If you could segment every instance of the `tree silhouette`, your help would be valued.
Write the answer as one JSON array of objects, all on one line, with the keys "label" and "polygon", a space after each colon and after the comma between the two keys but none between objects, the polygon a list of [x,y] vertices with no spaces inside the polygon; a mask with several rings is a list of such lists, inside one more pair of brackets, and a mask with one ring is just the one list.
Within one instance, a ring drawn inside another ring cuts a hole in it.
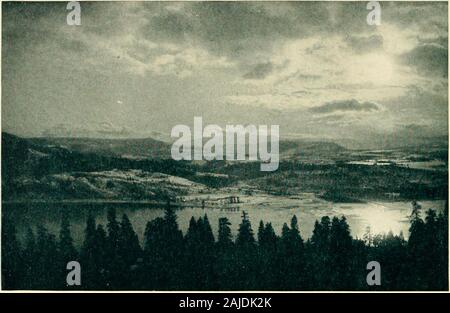
[{"label": "tree silhouette", "polygon": [[231,248],[233,244],[231,231],[230,226],[231,224],[227,218],[219,218],[218,242],[217,246],[221,249],[226,249]]},{"label": "tree silhouette", "polygon": [[279,253],[280,257],[281,272],[281,276],[285,277],[284,284],[284,289],[291,290],[299,289],[305,284],[306,278],[304,274],[304,244],[299,232],[297,219],[295,215],[291,218],[291,227],[289,228],[286,223],[283,225],[280,249]]},{"label": "tree silhouette", "polygon": [[2,229],[2,287],[5,289],[16,289],[19,285],[24,273],[19,273],[22,272],[23,264],[20,264],[21,255],[20,254],[20,248],[19,243],[16,237],[16,230],[14,225],[9,224],[7,225],[3,224]]},{"label": "tree silhouette", "polygon": [[67,213],[63,212],[62,215],[61,226],[59,236],[59,253],[64,263],[66,263],[72,260],[75,260],[77,256],[77,252],[73,244],[73,240],[71,235],[69,219]]},{"label": "tree silhouette", "polygon": [[[29,289],[33,289],[37,288],[34,277],[36,276],[34,262],[36,260],[37,256],[36,238],[33,230],[31,227],[27,227],[25,239],[24,249],[22,254],[23,258],[23,268],[24,266],[23,273],[24,277],[22,282],[24,286],[29,286]],[[3,258],[6,260],[6,257]]]},{"label": "tree silhouette", "polygon": [[352,283],[351,258],[352,252],[352,240],[347,222],[345,217],[337,218],[339,217],[333,217],[330,230],[330,247],[329,254],[330,252],[331,263],[334,267],[333,271],[331,271],[330,280],[332,290],[347,290]]},{"label": "tree silhouette", "polygon": [[[71,235],[70,228],[69,218],[67,212],[63,210],[62,213],[61,224],[59,236],[58,249],[58,257],[59,255],[58,263],[59,269],[58,273],[60,277],[59,280],[61,282],[65,282],[66,273],[66,266],[68,262],[73,261],[77,261],[78,256],[76,255],[78,254],[73,244],[73,240]],[[64,285],[61,286],[64,287]]]},{"label": "tree silhouette", "polygon": [[113,208],[109,208],[107,212],[107,238],[109,247],[108,252],[109,256],[112,258],[116,257],[117,252],[118,248],[119,238],[120,226],[116,218],[116,210]]},{"label": "tree silhouette", "polygon": [[252,230],[250,221],[246,212],[244,210],[243,212],[242,221],[239,227],[238,235],[236,240],[236,244],[238,247],[245,248],[254,245],[255,241],[254,235]]},{"label": "tree silhouette", "polygon": [[271,223],[266,223],[265,226],[263,221],[260,221],[258,232],[258,266],[260,274],[258,276],[257,285],[262,286],[266,289],[270,289],[270,285],[271,286],[278,284],[277,278],[280,274],[280,264],[279,259],[277,253],[277,245],[278,239],[272,226]]},{"label": "tree silhouette", "polygon": [[80,264],[83,270],[83,280],[82,287],[83,289],[92,290],[106,288],[106,284],[104,279],[105,271],[105,267],[104,263],[107,262],[107,256],[105,252],[107,248],[107,240],[101,241],[97,233],[95,220],[90,212],[86,221],[85,238],[81,248],[80,257],[81,261]]},{"label": "tree silhouette", "polygon": [[236,270],[237,263],[236,262],[236,254],[233,241],[230,227],[231,223],[229,222],[228,218],[219,218],[218,241],[216,245],[216,254],[217,254],[215,267],[215,271],[217,275],[218,290],[230,290],[235,288],[235,282],[238,278],[238,273]]},{"label": "tree silhouette", "polygon": [[[235,242],[233,240],[230,221],[220,217],[218,234],[216,242],[208,217],[191,218],[187,232],[184,237],[179,228],[175,211],[168,203],[163,218],[159,217],[147,223],[142,251],[138,238],[127,215],[123,215],[120,224],[116,219],[114,210],[107,210],[107,232],[102,225],[97,225],[91,213],[87,216],[84,240],[79,254],[74,246],[70,231],[69,216],[63,212],[58,240],[42,225],[38,225],[36,233],[29,226],[22,242],[11,224],[2,227],[2,286],[6,289],[41,289],[45,290],[66,289],[64,272],[66,260],[79,259],[82,267],[82,288],[88,290],[127,290],[131,289],[158,290],[448,290],[448,207],[438,214],[435,210],[426,210],[423,220],[419,203],[413,203],[409,239],[394,233],[370,235],[370,240],[353,239],[345,217],[323,217],[315,223],[311,238],[304,242],[301,236],[297,217],[293,216],[289,225],[285,222],[278,237],[271,223],[260,222],[256,242],[248,216],[244,211]],[[365,280],[367,262],[375,260],[383,264],[382,286],[368,286]]]},{"label": "tree silhouette", "polygon": [[237,274],[236,288],[243,290],[251,290],[255,288],[257,280],[257,264],[254,262],[257,255],[255,240],[250,221],[247,213],[243,210],[242,221],[240,224],[236,240],[236,264]]},{"label": "tree silhouette", "polygon": [[127,215],[123,214],[121,223],[120,224],[120,228],[118,242],[118,253],[121,258],[125,263],[127,267],[129,267],[136,263],[137,259],[141,257],[142,251],[140,246],[138,237],[134,230],[130,221]]},{"label": "tree silhouette", "polygon": [[58,273],[59,265],[55,260],[58,260],[58,247],[55,235],[49,233],[47,229],[42,225],[38,225],[37,229],[36,252],[36,258],[34,264],[36,271],[34,272],[37,285],[44,287],[43,289],[53,290],[58,288],[61,284],[59,279],[59,275],[54,275],[54,273]]}]

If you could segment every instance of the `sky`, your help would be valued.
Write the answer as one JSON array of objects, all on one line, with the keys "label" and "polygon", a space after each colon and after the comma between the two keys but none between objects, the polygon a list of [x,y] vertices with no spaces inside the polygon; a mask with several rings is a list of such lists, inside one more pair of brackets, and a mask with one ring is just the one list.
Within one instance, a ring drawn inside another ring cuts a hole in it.
[{"label": "sky", "polygon": [[328,140],[346,143],[355,147],[382,144],[385,140],[413,141],[418,138],[448,135],[448,26],[446,2],[381,2],[381,25],[367,25],[367,2],[106,2],[81,2],[81,26],[71,26],[66,24],[66,3],[8,3],[2,2],[2,130],[21,136],[62,136],[116,138],[154,137],[159,139],[170,138],[170,130],[177,124],[193,125],[194,115],[203,117],[204,124],[280,125],[281,139]]}]

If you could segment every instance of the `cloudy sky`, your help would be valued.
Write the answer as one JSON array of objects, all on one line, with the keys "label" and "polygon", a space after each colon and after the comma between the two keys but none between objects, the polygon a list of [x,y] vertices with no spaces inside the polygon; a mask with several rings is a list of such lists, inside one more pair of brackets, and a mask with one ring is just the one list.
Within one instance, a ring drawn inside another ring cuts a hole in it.
[{"label": "cloudy sky", "polygon": [[367,25],[367,2],[247,2],[210,3],[187,2],[152,3],[134,2],[81,3],[81,26],[69,26],[66,22],[67,9],[65,3],[2,3],[2,130],[23,136],[68,136],[119,137],[168,136],[175,124],[193,124],[193,116],[201,116],[207,124],[279,124],[282,138],[326,139],[361,144],[378,141],[383,138],[413,139],[417,137],[447,136],[448,88],[447,66],[448,50],[447,4],[443,2],[381,2],[381,26]]}]

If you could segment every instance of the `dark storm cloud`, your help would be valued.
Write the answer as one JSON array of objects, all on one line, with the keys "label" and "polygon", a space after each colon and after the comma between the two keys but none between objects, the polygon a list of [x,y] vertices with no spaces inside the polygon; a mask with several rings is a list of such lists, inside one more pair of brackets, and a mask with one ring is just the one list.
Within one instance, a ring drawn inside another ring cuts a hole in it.
[{"label": "dark storm cloud", "polygon": [[[306,38],[312,36],[328,36],[333,33],[345,37],[349,46],[357,53],[364,53],[383,47],[383,36],[374,34],[377,28],[367,24],[366,18],[369,11],[366,9],[367,2],[286,2],[282,3],[264,2],[197,2],[185,3],[176,10],[170,9],[170,3],[144,3],[143,17],[146,21],[140,30],[142,37],[152,41],[168,41],[178,44],[185,43],[189,45],[201,46],[210,52],[220,56],[225,56],[236,61],[244,66],[257,55],[269,55],[287,40]],[[381,3],[382,11],[382,22],[398,24],[402,27],[415,26],[426,29],[433,29],[447,24],[444,9],[447,4],[431,5],[398,3]],[[421,15],[435,14],[431,21],[432,25],[427,24],[428,18],[420,18]]]},{"label": "dark storm cloud", "polygon": [[3,21],[7,18],[8,21],[14,21],[13,23],[9,22],[3,22],[2,29],[2,36],[3,42],[7,44],[6,49],[11,43],[24,42],[28,44],[37,44],[42,41],[55,38],[58,31],[53,24],[60,22],[65,24],[66,14],[65,3],[52,2],[45,6],[39,3],[4,2],[2,6]]},{"label": "dark storm cloud", "polygon": [[269,53],[286,40],[306,37],[318,34],[341,33],[346,33],[351,29],[353,33],[374,30],[366,24],[367,10],[364,3],[337,3],[316,2],[312,3],[304,2],[273,3],[269,2],[203,2],[199,3],[186,3],[177,10],[169,10],[170,3],[167,7],[158,3],[144,3],[149,12],[144,14],[147,21],[141,30],[144,37],[149,40],[159,40],[179,43],[186,42],[202,46],[215,54],[237,59],[253,56],[257,53]]},{"label": "dark storm cloud", "polygon": [[[176,42],[193,42],[197,45],[201,45],[217,55],[225,55],[231,57],[239,57],[259,50],[266,51],[272,47],[268,40],[277,41],[286,37],[291,37],[303,34],[305,30],[298,29],[298,24],[290,18],[269,14],[265,8],[257,3],[220,2],[203,2],[201,3],[187,3],[177,11],[166,10],[162,7],[152,3],[146,4],[149,9],[149,14],[145,15],[147,22],[141,29],[143,36],[149,40],[158,40]],[[156,5],[160,11],[156,16],[150,12]]]},{"label": "dark storm cloud", "polygon": [[348,100],[329,102],[317,107],[311,108],[310,112],[322,114],[323,113],[332,113],[338,111],[375,111],[379,110],[379,106],[374,103],[368,102],[360,102],[354,99],[350,99],[352,100]]},{"label": "dark storm cloud", "polygon": [[416,47],[410,51],[402,55],[401,58],[404,63],[415,68],[422,73],[429,75],[436,75],[442,77],[447,77],[448,69],[448,52],[447,48],[437,44],[423,44]]},{"label": "dark storm cloud", "polygon": [[[190,11],[193,16],[197,16],[199,22],[203,27],[202,36],[211,41],[229,40],[234,41],[238,41],[256,37],[262,38],[275,37],[294,37],[301,36],[309,32],[308,27],[301,26],[319,26],[317,18],[312,12],[322,12],[323,8],[320,6],[303,5],[300,10],[290,10],[290,6],[282,6],[278,15],[276,8],[279,4],[266,4],[247,2],[243,3],[235,2],[223,2],[218,5],[212,2],[198,3],[192,6]],[[321,16],[321,20],[323,21],[326,16]]]},{"label": "dark storm cloud", "polygon": [[441,30],[447,30],[448,21],[447,16],[448,9],[447,2],[441,1],[440,2],[434,1],[414,1],[410,2],[403,2],[405,3],[391,2],[381,3],[382,10],[382,19],[389,22],[397,25],[401,27],[417,27],[422,31],[433,32]]},{"label": "dark storm cloud", "polygon": [[[81,5],[83,18],[82,31],[91,32],[104,36],[113,36],[132,20],[142,19],[142,24],[135,36],[141,36],[151,41],[169,41],[177,44],[185,43],[203,47],[216,54],[236,58],[249,57],[257,53],[269,53],[283,41],[294,38],[303,38],[317,34],[351,34],[347,42],[357,51],[363,52],[382,45],[382,37],[369,35],[357,36],[361,33],[371,33],[375,28],[367,25],[366,18],[368,11],[365,2],[291,2],[283,3],[261,2],[198,2],[175,3],[179,8],[175,10],[171,8],[174,3],[148,2],[127,6],[122,3],[118,5],[107,3],[88,2]],[[67,11],[64,3],[48,4],[44,5],[27,3],[26,5],[17,4],[5,6],[9,16],[13,13],[21,16],[24,21],[50,16],[54,24],[64,23]],[[439,13],[433,5],[419,5],[408,3],[382,3],[383,20],[397,22],[402,19],[404,25],[419,23],[422,19],[416,17],[425,12]],[[30,29],[26,32],[18,29],[9,35],[31,34],[34,30]],[[59,28],[54,28],[48,32],[55,32]],[[42,38],[43,34],[39,35],[30,37]],[[38,31],[40,25],[33,24]]]},{"label": "dark storm cloud", "polygon": [[156,39],[164,41],[170,41],[175,42],[186,39],[184,38],[194,32],[195,22],[191,17],[187,15],[182,12],[178,12],[162,11],[159,15],[152,17],[144,28],[143,31],[144,36],[151,39]]},{"label": "dark storm cloud", "polygon": [[[168,42],[205,48],[210,52],[220,56],[226,56],[245,66],[257,54],[269,55],[286,40],[306,37],[319,34],[326,35],[331,33],[346,34],[348,44],[357,52],[362,53],[382,46],[383,38],[378,35],[369,35],[375,28],[367,25],[366,18],[368,12],[365,2],[345,2],[341,3],[329,2],[291,2],[283,3],[261,2],[193,2],[175,3],[179,8],[173,9],[174,3],[148,2],[127,6],[123,4],[113,5],[106,3],[82,3],[83,22],[80,31],[93,33],[103,36],[114,36],[130,23],[139,20],[141,24],[132,36],[143,38],[155,42]],[[45,5],[12,5],[13,9],[25,17],[30,16],[35,20],[43,16],[50,16],[54,24],[65,23],[66,3],[58,3],[51,6]],[[409,16],[410,3],[390,5],[382,3],[383,19],[393,20],[397,11],[401,14]],[[44,32],[48,36],[58,31],[57,27],[48,30],[35,23],[34,30],[41,32],[36,36],[30,34],[30,39],[35,38],[45,39]],[[9,33],[10,37],[33,33],[33,30],[24,31],[20,27]],[[418,15],[421,10],[435,9],[431,6],[411,6]],[[65,45],[68,49],[81,46],[79,42],[70,43],[67,38]]]},{"label": "dark storm cloud", "polygon": [[81,8],[82,20],[82,26],[75,27],[67,25],[66,21],[69,10],[67,10],[67,2],[47,2],[43,3],[37,2],[3,2],[2,12],[4,19],[8,21],[3,23],[2,28],[2,39],[4,52],[7,54],[27,55],[29,50],[38,46],[48,47],[49,46],[54,46],[58,48],[62,54],[68,51],[77,52],[87,51],[91,48],[84,42],[71,36],[67,36],[66,31],[73,31],[73,33],[85,33],[94,32],[101,35],[110,36],[122,29],[122,20],[118,19],[123,11],[106,3],[87,2],[83,3]]},{"label": "dark storm cloud", "polygon": [[38,19],[50,16],[59,15],[65,18],[65,9],[68,2],[52,2],[44,4],[37,2],[3,2],[2,5],[3,16],[13,16],[16,18],[21,18],[30,22],[34,22]]},{"label": "dark storm cloud", "polygon": [[265,63],[261,63],[254,66],[250,71],[242,76],[246,79],[263,79],[273,71],[273,64],[269,62]]}]

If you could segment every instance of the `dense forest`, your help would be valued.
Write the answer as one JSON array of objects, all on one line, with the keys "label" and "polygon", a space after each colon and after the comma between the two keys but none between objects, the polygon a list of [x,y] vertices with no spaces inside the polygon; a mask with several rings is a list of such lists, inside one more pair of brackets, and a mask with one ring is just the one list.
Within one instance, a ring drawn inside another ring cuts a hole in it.
[{"label": "dense forest", "polygon": [[[92,215],[87,218],[84,241],[79,251],[75,248],[70,231],[70,220],[63,211],[59,236],[49,233],[45,227],[29,228],[24,240],[19,240],[13,225],[4,223],[2,229],[2,289],[80,290],[448,290],[448,203],[444,212],[439,214],[430,209],[424,215],[419,205],[414,203],[410,221],[409,237],[406,241],[401,234],[372,235],[369,230],[363,239],[352,238],[345,217],[324,217],[316,222],[312,236],[305,242],[300,233],[299,222],[294,215],[289,224],[283,226],[281,236],[277,236],[271,224],[261,221],[255,234],[247,215],[243,214],[237,237],[233,239],[228,218],[220,218],[217,241],[214,236],[207,216],[198,219],[192,218],[188,230],[184,236],[179,229],[174,209],[168,203],[164,217],[155,219],[147,223],[142,247],[126,214],[118,221],[114,208],[107,211],[107,226],[97,225]],[[66,286],[66,263],[76,259],[81,265],[81,286]],[[368,286],[366,282],[368,261],[378,261],[381,265],[381,286]]]}]

